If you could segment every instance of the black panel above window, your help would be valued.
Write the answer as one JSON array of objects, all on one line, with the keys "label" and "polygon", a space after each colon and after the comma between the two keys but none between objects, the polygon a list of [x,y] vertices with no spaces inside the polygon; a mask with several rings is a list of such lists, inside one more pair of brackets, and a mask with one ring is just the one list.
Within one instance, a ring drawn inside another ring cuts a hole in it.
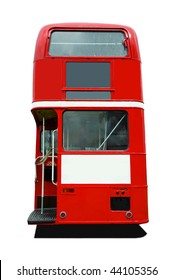
[{"label": "black panel above window", "polygon": [[69,62],[67,63],[66,64],[66,87],[83,88],[101,88],[110,87],[110,63],[106,62],[97,62],[99,63],[91,62]]}]

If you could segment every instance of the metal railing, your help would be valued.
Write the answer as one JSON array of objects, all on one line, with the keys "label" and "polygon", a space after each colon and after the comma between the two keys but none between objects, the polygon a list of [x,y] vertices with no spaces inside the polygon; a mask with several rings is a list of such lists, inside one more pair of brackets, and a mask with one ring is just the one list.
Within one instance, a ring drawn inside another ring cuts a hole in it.
[{"label": "metal railing", "polygon": [[55,162],[55,156],[56,158],[55,153],[55,140],[54,142],[55,136],[55,132],[57,132],[57,129],[56,129],[52,131],[52,183],[55,185],[57,185],[57,182],[55,182],[54,170]]},{"label": "metal railing", "polygon": [[57,130],[56,128],[53,132],[52,130],[52,146],[45,155],[45,120],[43,117],[43,129],[42,134],[43,132],[43,138],[42,147],[43,149],[42,156],[38,156],[35,160],[35,182],[38,182],[37,173],[37,165],[42,165],[42,170],[41,195],[41,214],[43,214],[44,206],[44,172],[45,162],[48,158],[52,158],[52,168],[51,177],[51,181],[53,185],[57,185],[57,182],[55,182],[54,165],[55,167],[55,157],[57,160],[57,156],[55,156],[55,145],[54,141],[55,137],[55,132],[57,132]]}]

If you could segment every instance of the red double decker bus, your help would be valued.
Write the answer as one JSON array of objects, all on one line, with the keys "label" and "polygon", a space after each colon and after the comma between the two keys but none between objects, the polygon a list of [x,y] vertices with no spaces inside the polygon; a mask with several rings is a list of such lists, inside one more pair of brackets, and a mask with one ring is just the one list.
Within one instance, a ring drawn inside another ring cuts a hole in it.
[{"label": "red double decker bus", "polygon": [[34,211],[29,215],[28,224],[56,225],[61,224],[139,224],[148,222],[146,163],[144,120],[144,109],[141,76],[141,63],[137,37],[133,29],[125,26],[109,24],[99,24],[74,23],[70,24],[54,24],[43,27],[39,33],[36,45],[34,63],[33,94],[32,111],[36,124],[36,145],[35,166],[36,170]]}]

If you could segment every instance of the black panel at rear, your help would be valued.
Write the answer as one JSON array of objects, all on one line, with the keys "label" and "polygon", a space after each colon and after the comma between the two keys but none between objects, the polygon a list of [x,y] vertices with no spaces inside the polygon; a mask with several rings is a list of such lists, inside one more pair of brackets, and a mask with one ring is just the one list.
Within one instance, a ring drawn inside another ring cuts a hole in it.
[{"label": "black panel at rear", "polygon": [[128,197],[112,197],[111,196],[110,201],[111,210],[130,210],[130,198]]},{"label": "black panel at rear", "polygon": [[[44,208],[56,208],[57,206],[57,197],[55,196],[45,196],[44,199]],[[37,208],[41,208],[41,196],[40,196],[38,197],[37,198]]]}]

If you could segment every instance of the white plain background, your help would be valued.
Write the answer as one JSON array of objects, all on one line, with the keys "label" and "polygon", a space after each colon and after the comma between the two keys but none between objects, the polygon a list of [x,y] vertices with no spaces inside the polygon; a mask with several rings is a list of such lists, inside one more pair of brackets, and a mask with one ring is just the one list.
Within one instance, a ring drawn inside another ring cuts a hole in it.
[{"label": "white plain background", "polygon": [[[114,266],[157,266],[159,270],[159,276],[112,276],[108,275],[94,278],[107,279],[156,279],[171,279],[172,269],[172,253],[173,245],[172,236],[173,166],[173,140],[172,125],[173,115],[172,110],[173,78],[172,74],[173,68],[173,40],[172,31],[173,21],[171,1],[123,0],[110,0],[102,1],[97,0],[77,1],[34,0],[26,1],[19,0],[13,1],[6,0],[0,4],[0,103],[0,192],[0,258],[2,262],[2,279],[56,279],[55,277],[39,276],[35,277],[17,276],[16,270],[23,265],[29,268],[36,267],[50,268],[59,266],[66,268],[73,266],[81,267],[110,269]],[[138,36],[142,60],[144,98],[145,102],[146,137],[148,173],[150,222],[142,226],[148,233],[146,237],[138,239],[34,239],[35,226],[27,226],[27,217],[33,209],[34,185],[34,167],[35,127],[34,120],[30,112],[32,96],[32,65],[36,38],[41,27],[50,23],[60,23],[62,22],[85,22],[114,23],[128,25],[135,29]],[[76,278],[75,277],[65,276],[61,279]],[[95,279],[89,276],[85,279]]]}]

